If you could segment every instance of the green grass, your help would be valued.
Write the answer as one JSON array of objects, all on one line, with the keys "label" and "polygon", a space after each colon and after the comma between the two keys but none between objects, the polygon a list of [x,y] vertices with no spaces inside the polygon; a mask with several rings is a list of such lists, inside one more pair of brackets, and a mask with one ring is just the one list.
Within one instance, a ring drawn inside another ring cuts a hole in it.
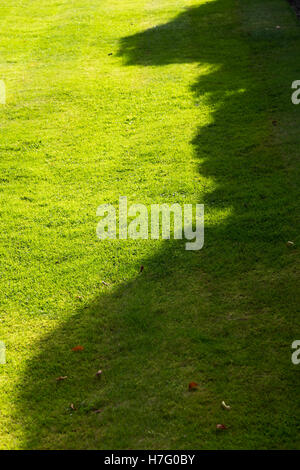
[{"label": "green grass", "polygon": [[[72,0],[9,0],[0,6],[0,78],[6,82],[8,104],[0,106],[1,245],[0,250],[0,337],[7,345],[7,365],[0,365],[0,449],[195,449],[300,449],[299,408],[300,366],[291,365],[291,343],[299,337],[299,144],[300,108],[291,104],[291,82],[300,78],[300,28],[295,15],[285,0]],[[96,237],[96,207],[106,202],[117,204],[120,195],[126,195],[130,203],[205,203],[205,246],[200,252],[187,252],[179,241],[99,241]],[[187,391],[189,381],[199,382],[199,390],[192,394]],[[216,434],[216,423],[225,423],[230,429]],[[221,409],[222,399],[231,405],[230,413]],[[85,351],[75,353],[70,349],[80,343]],[[93,376],[100,367],[104,371],[101,381]],[[61,383],[54,379],[62,374],[69,378]],[[286,248],[287,239],[295,242],[294,248]]]}]

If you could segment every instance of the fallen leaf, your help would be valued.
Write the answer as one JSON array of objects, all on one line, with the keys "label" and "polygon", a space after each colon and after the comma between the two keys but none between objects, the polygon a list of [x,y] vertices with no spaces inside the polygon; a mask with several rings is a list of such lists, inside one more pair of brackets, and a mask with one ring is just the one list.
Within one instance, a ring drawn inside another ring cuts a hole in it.
[{"label": "fallen leaf", "polygon": [[289,241],[285,244],[289,247],[294,246],[294,242],[290,241]]},{"label": "fallen leaf", "polygon": [[198,383],[194,382],[190,382],[189,385],[189,391],[194,391],[198,389]]},{"label": "fallen leaf", "polygon": [[102,370],[98,370],[96,374],[95,374],[98,378],[101,377],[102,373]]},{"label": "fallen leaf", "polygon": [[73,346],[72,351],[83,351],[84,349],[84,347],[79,345],[74,347]]},{"label": "fallen leaf", "polygon": [[227,410],[230,410],[232,408],[228,405],[226,405],[225,401],[222,401],[222,407]]},{"label": "fallen leaf", "polygon": [[72,402],[70,405],[70,408],[74,411],[76,411],[76,408]]},{"label": "fallen leaf", "polygon": [[68,378],[66,377],[68,376],[60,376],[56,378],[56,381],[62,381]]},{"label": "fallen leaf", "polygon": [[225,430],[228,428],[223,424],[217,424],[216,427],[217,430]]}]

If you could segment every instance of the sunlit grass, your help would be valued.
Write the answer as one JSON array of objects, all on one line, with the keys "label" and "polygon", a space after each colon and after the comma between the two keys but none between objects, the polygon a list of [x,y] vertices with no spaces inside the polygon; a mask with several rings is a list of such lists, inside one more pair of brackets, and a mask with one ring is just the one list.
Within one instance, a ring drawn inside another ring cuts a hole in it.
[{"label": "sunlit grass", "polygon": [[[0,107],[1,246],[0,337],[7,345],[7,364],[0,367],[0,448],[296,448],[298,371],[290,364],[290,345],[297,335],[297,258],[298,222],[295,210],[299,185],[297,169],[299,114],[290,104],[290,80],[297,78],[296,55],[300,40],[294,17],[283,0],[254,0],[257,8],[267,3],[260,20],[251,6],[232,0],[138,0],[10,1],[1,6],[0,75],[7,87],[7,104]],[[96,209],[102,203],[118,204],[119,196],[126,195],[129,203],[205,203],[205,246],[201,252],[186,253],[183,243],[159,241],[98,241]],[[225,421],[231,429],[222,435],[215,434],[216,423]],[[200,391],[190,395],[186,387],[192,379],[200,383]],[[223,399],[232,405],[232,412],[226,415],[219,405]],[[85,351],[76,355],[70,349],[80,343]],[[284,242],[293,239],[296,247],[288,251]],[[98,382],[93,374],[103,368],[103,378]],[[67,374],[67,381],[57,384],[55,378]],[[283,32],[274,26],[283,20]],[[71,402],[77,406],[77,412],[70,411]]]}]

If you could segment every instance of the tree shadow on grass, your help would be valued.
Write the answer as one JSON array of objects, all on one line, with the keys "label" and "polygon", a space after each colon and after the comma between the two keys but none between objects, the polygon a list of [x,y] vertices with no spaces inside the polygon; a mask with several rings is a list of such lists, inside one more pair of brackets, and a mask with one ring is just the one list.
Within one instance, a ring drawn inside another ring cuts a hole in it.
[{"label": "tree shadow on grass", "polygon": [[[165,448],[275,448],[296,447],[297,438],[294,434],[299,409],[297,405],[299,378],[290,364],[290,343],[294,339],[297,302],[293,280],[293,252],[287,253],[284,241],[297,233],[292,225],[297,187],[283,160],[281,144],[274,137],[269,113],[271,106],[266,93],[275,83],[264,83],[260,68],[261,52],[258,40],[242,34],[231,14],[232,1],[216,1],[186,10],[168,23],[123,39],[119,54],[124,57],[125,65],[164,66],[168,64],[194,62],[202,66],[211,65],[211,73],[200,77],[193,87],[195,105],[210,102],[214,110],[210,125],[200,126],[192,143],[199,162],[199,173],[214,180],[214,190],[205,194],[200,202],[205,204],[208,221],[205,232],[205,248],[199,252],[186,252],[182,242],[166,242],[154,257],[143,261],[146,271],[116,290],[110,288],[37,345],[37,355],[28,365],[18,401],[18,415],[25,416],[24,448],[96,448],[100,449]],[[218,435],[215,431],[216,422],[225,422],[231,426],[229,432]],[[223,398],[233,404],[231,414],[226,414],[219,408]],[[187,385],[190,380],[201,382],[197,393],[187,393]],[[257,65],[250,63],[250,42],[255,42]],[[73,353],[70,348],[77,344],[85,344],[85,352]],[[56,384],[53,378],[63,374],[69,379]],[[266,60],[266,67],[273,67],[273,74],[280,65]],[[93,375],[100,366],[104,371],[99,380]],[[114,249],[114,242],[107,242],[107,249]],[[275,48],[278,39],[268,37]],[[70,410],[69,403],[75,403],[76,411]]]}]

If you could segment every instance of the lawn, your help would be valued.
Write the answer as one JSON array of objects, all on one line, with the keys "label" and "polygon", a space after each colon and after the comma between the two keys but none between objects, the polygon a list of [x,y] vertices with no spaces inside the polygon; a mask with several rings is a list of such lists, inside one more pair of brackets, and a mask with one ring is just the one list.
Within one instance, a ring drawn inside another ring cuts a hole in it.
[{"label": "lawn", "polygon": [[[8,0],[0,5],[0,79],[5,81],[7,100],[0,107],[1,244],[0,249],[0,339],[6,343],[7,363],[0,366],[0,449],[300,449],[299,405],[300,367],[291,363],[291,343],[299,337],[299,293],[300,107],[291,103],[291,83],[300,78],[300,22],[285,0],[28,0]],[[127,196],[129,203],[203,203],[205,207],[205,244],[201,251],[186,251],[182,240],[100,240],[96,238],[97,206],[106,203],[117,205],[119,196]],[[199,384],[198,391],[188,392],[188,385],[192,380]],[[226,424],[228,430],[216,433],[216,423]],[[230,412],[221,408],[222,399],[231,406]],[[81,344],[83,351],[71,350]],[[94,376],[101,368],[102,378]]]}]

